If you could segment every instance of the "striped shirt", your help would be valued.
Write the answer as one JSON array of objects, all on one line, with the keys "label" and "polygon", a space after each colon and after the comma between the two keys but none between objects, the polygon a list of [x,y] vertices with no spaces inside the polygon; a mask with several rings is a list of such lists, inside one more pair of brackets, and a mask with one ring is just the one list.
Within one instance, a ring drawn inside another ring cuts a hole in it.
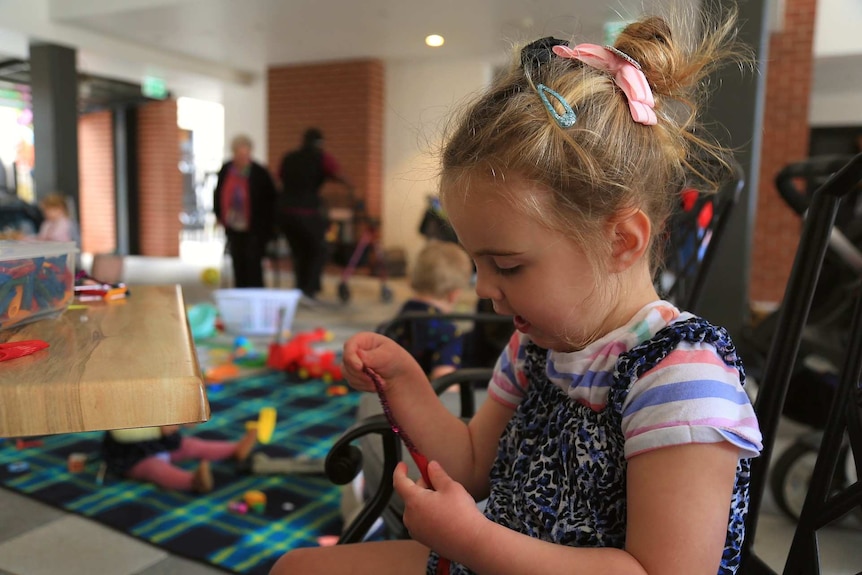
[{"label": "striped shirt", "polygon": [[[683,342],[663,360],[632,383],[623,407],[622,431],[625,437],[625,457],[629,458],[644,452],[663,447],[694,443],[712,443],[726,441],[740,448],[740,457],[756,457],[762,448],[760,431],[751,403],[741,384],[741,374],[724,362],[712,345],[705,343],[694,344]],[[669,324],[691,318],[691,314],[681,313],[668,302],[658,301],[645,306],[626,324],[581,350],[573,352],[548,351],[547,377],[573,400],[598,412],[604,409],[620,355],[652,337]],[[514,410],[524,397],[529,384],[523,369],[528,336],[516,332],[499,359],[489,387],[490,397]]]}]

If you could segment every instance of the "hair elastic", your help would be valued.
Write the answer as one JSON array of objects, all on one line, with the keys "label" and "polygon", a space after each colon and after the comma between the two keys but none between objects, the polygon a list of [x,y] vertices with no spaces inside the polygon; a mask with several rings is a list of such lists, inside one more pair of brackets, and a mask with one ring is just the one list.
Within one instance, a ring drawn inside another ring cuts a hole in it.
[{"label": "hair elastic", "polygon": [[[568,128],[572,126],[576,123],[577,117],[571,106],[562,95],[543,84],[537,84],[536,88],[541,100],[558,125],[563,128]],[[548,98],[549,93],[561,105],[564,110],[564,114],[559,114]]]},{"label": "hair elastic", "polygon": [[568,41],[548,36],[532,42],[521,49],[520,60],[522,68],[536,69],[551,61],[554,55],[552,48],[559,45],[568,46]]}]

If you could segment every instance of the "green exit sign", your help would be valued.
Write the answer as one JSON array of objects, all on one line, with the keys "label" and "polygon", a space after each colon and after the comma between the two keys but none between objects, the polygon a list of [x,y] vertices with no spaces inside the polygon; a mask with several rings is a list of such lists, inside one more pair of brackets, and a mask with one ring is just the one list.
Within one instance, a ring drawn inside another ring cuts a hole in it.
[{"label": "green exit sign", "polygon": [[150,98],[162,100],[168,97],[168,90],[165,82],[163,79],[153,76],[145,76],[141,86],[143,96]]}]

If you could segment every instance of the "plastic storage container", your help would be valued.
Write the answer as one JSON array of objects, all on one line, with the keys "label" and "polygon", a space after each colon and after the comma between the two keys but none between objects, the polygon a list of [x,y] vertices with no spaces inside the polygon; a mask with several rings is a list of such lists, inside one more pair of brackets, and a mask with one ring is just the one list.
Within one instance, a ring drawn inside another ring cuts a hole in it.
[{"label": "plastic storage container", "polygon": [[0,241],[0,330],[46,317],[63,311],[74,298],[75,256],[78,251],[74,242]]},{"label": "plastic storage container", "polygon": [[301,290],[284,290],[257,288],[236,288],[215,290],[214,296],[223,322],[227,331],[249,335],[274,335],[278,327],[280,310],[284,310],[282,330],[290,329],[298,303],[302,294]]}]

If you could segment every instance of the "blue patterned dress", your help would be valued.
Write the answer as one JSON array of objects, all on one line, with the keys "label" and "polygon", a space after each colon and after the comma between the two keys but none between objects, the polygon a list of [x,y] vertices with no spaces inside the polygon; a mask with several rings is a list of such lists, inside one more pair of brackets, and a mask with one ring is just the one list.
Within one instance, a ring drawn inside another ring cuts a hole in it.
[{"label": "blue patterned dress", "polygon": [[[550,381],[546,371],[548,352],[531,343],[527,343],[524,371],[529,383],[526,394],[503,433],[490,478],[491,488],[485,514],[491,520],[518,532],[549,542],[576,547],[624,547],[626,536],[626,462],[622,427],[623,405],[634,381],[658,364],[683,342],[711,344],[728,366],[738,370],[740,383],[744,383],[744,371],[727,332],[697,317],[669,324],[652,337],[620,355],[616,362],[606,407],[598,411],[570,399],[562,388]],[[729,575],[737,572],[744,535],[744,522],[748,509],[749,459],[739,459],[728,521],[727,537],[718,575]],[[436,574],[438,556],[432,550],[427,567],[427,575]],[[463,565],[452,563],[449,573],[456,575],[474,573]]]}]

